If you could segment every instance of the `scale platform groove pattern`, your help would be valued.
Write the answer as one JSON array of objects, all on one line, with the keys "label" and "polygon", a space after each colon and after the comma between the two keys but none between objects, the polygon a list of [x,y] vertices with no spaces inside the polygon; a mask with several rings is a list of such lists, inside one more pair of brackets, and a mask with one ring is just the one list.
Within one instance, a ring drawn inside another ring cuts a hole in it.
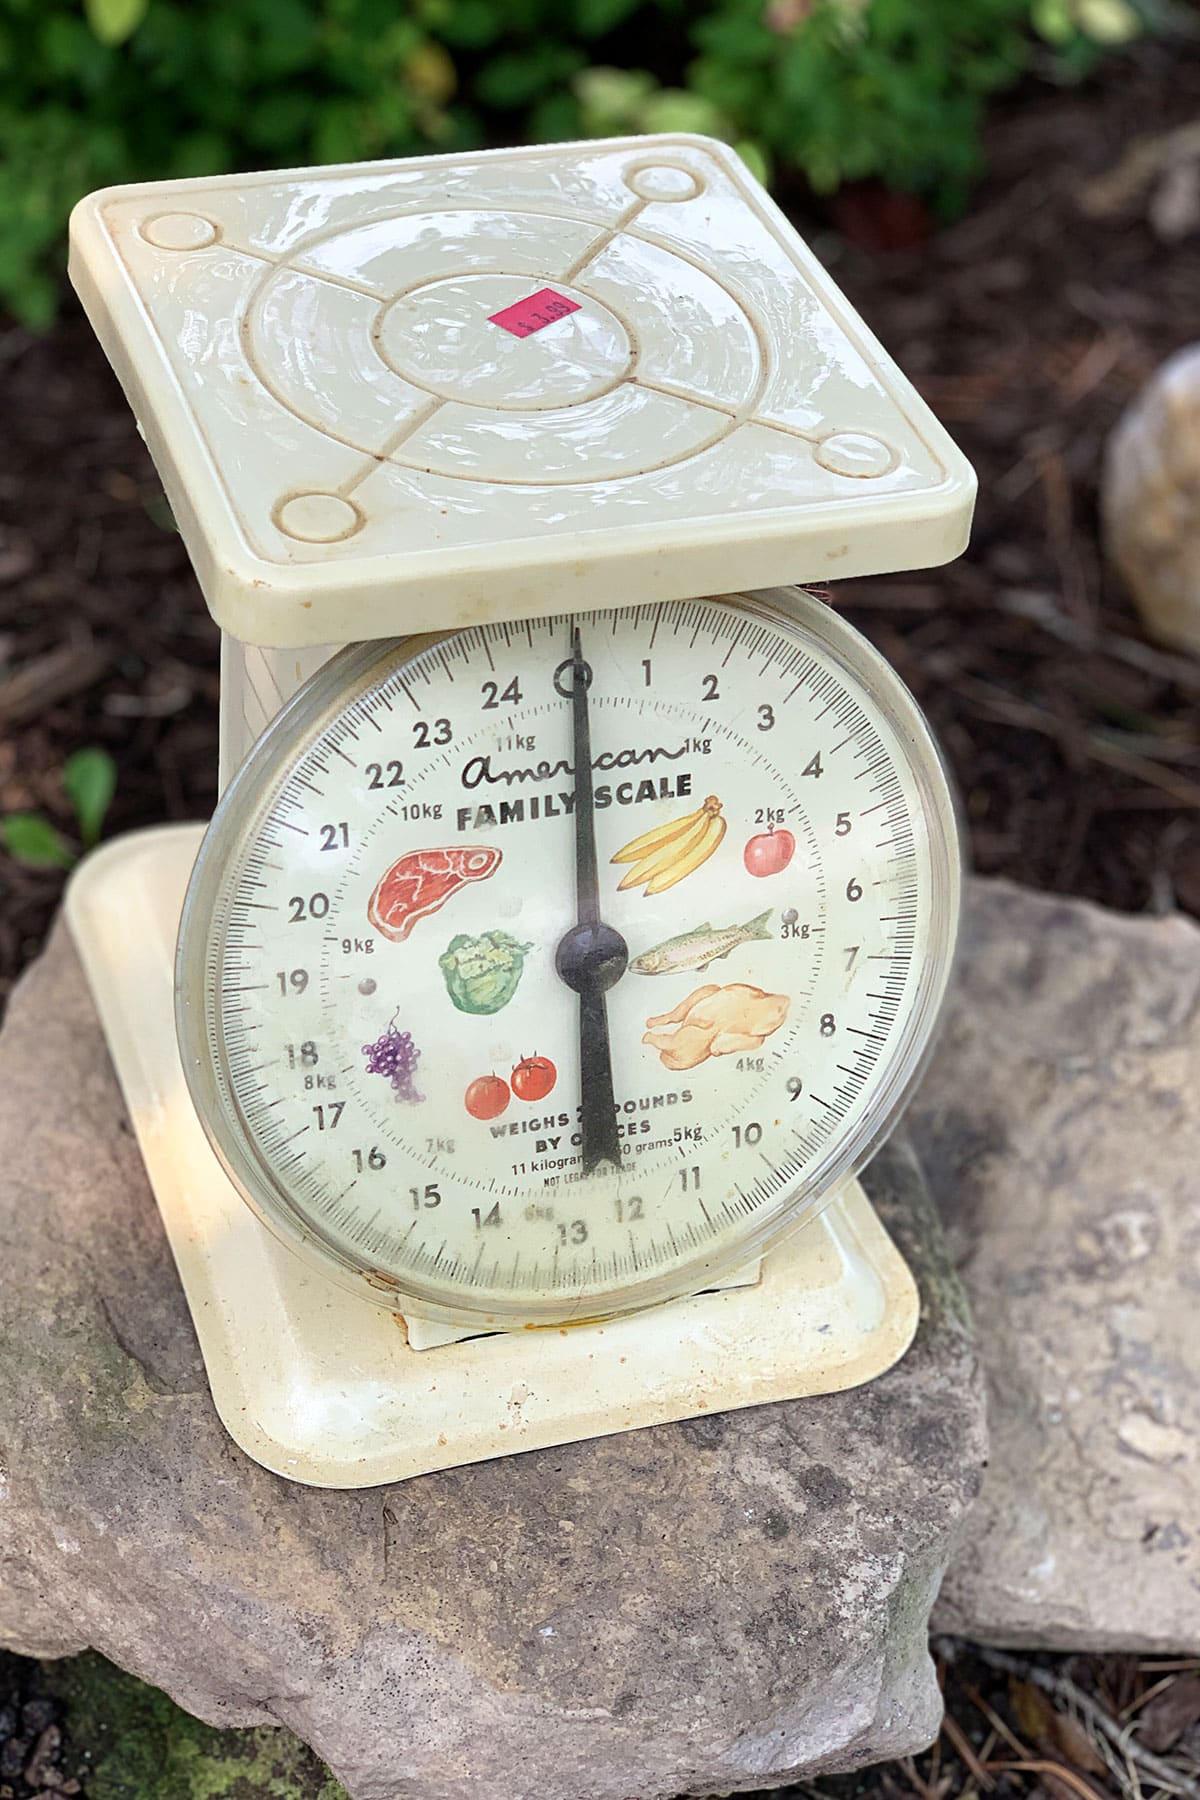
[{"label": "scale platform groove pattern", "polygon": [[[832,511],[837,537],[866,509],[874,520],[962,516],[972,481],[954,446],[731,151],[699,138],[599,144],[106,190],[80,205],[74,225],[72,269],[86,305],[139,413],[211,601],[232,567],[269,585],[302,570],[325,584],[360,579],[378,558],[428,559],[500,578],[536,542],[542,563],[614,554],[603,534],[633,531],[642,557],[660,556],[681,532],[751,543],[769,529],[803,537]],[[560,314],[519,336],[496,319],[548,291]],[[673,592],[714,591],[677,576]],[[777,577],[814,578],[793,563]]]}]

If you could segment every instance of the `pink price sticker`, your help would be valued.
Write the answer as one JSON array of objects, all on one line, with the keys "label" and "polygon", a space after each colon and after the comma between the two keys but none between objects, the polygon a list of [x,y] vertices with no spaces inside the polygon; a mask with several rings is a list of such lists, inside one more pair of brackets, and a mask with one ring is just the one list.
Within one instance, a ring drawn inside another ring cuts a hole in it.
[{"label": "pink price sticker", "polygon": [[547,287],[490,316],[489,321],[520,338],[525,338],[581,308],[580,304]]}]

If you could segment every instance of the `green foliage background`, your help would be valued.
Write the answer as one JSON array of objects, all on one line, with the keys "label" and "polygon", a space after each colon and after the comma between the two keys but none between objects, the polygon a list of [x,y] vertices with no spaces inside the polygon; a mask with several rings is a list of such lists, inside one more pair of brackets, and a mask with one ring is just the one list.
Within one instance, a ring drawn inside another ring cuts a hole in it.
[{"label": "green foliage background", "polygon": [[801,171],[819,191],[868,175],[928,197],[944,212],[960,207],[979,162],[978,133],[983,102],[1035,63],[1066,78],[1141,30],[1140,0],[0,0],[0,299],[30,324],[48,320],[58,299],[62,232],[71,203],[94,187],[122,181],[463,149],[485,144],[672,129],[707,132],[735,143],[761,175],[773,168]]}]

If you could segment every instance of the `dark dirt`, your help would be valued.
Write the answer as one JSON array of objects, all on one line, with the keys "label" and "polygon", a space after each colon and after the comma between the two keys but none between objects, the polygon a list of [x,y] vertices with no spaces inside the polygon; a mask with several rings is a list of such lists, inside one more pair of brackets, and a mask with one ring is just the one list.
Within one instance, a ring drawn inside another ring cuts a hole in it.
[{"label": "dark dirt", "polygon": [[[1141,1800],[1162,1792],[1194,1800],[1200,1785],[1200,1659],[1142,1659],[1132,1656],[1014,1657],[945,1640],[934,1646],[947,1714],[938,1742],[920,1756],[773,1794],[825,1800],[1103,1800]],[[285,1731],[220,1732],[191,1719],[162,1695],[124,1676],[93,1654],[66,1664],[24,1663],[0,1652],[0,1800],[172,1800],[346,1800],[323,1766]]]},{"label": "dark dirt", "polygon": [[[1196,335],[1200,229],[1170,237],[1160,169],[1139,181],[1128,158],[1133,145],[1200,117],[1200,43],[1191,43],[1144,46],[1075,92],[1031,84],[998,109],[988,135],[989,172],[963,221],[913,246],[920,211],[884,207],[868,192],[846,197],[836,214],[852,241],[798,199],[794,213],[845,289],[978,465],[982,490],[971,552],[950,569],[845,584],[834,600],[898,667],[932,718],[962,788],[974,862],[978,869],[1135,911],[1180,907],[1200,917],[1200,663],[1149,646],[1098,545],[1097,490],[1104,441],[1124,406],[1165,357]],[[0,331],[6,429],[0,438],[0,811],[42,809],[69,835],[73,826],[59,780],[67,755],[84,744],[108,747],[121,772],[106,831],[207,813],[214,799],[218,644],[124,401],[76,308],[69,304],[52,334]],[[1200,1798],[1200,1662],[1109,1657],[1019,1660],[1016,1672],[990,1654],[947,1645],[942,1662],[949,1721],[928,1755],[820,1786],[819,1792],[944,1800],[960,1795],[1088,1800],[1162,1789]],[[21,1670],[14,1703],[0,1682],[0,1797],[66,1793],[46,1775],[70,1764],[49,1753],[26,1781],[32,1747],[62,1719],[34,1664]],[[43,942],[63,877],[27,871],[0,854],[0,1000]],[[1100,1715],[1119,1730],[1134,1721],[1132,1762],[1110,1752]],[[1167,1758],[1167,1769],[1138,1763],[1144,1750]],[[911,247],[883,252],[879,242],[900,237]]]},{"label": "dark dirt", "polygon": [[5,1800],[39,1800],[46,1794],[66,1796],[81,1794],[79,1780],[69,1776],[58,1766],[62,1748],[61,1709],[56,1701],[43,1697],[27,1697],[31,1685],[16,1679],[0,1688],[0,1795]]}]

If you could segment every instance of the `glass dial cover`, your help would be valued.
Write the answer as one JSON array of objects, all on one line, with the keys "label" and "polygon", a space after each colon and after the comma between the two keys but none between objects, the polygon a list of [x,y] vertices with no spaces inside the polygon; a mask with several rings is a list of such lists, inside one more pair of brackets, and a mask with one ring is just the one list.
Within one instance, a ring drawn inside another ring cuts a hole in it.
[{"label": "glass dial cover", "polygon": [[898,677],[848,625],[803,591],[776,591],[471,628],[447,636],[358,645],[336,654],[283,710],[252,751],[219,806],[196,863],[181,924],[176,988],[183,1065],[200,1118],[228,1174],[265,1223],[336,1279],[387,1306],[460,1327],[515,1328],[610,1316],[701,1289],[744,1266],[806,1220],[863,1163],[894,1121],[920,1068],[949,979],[960,895],[954,808],[930,731]]}]

